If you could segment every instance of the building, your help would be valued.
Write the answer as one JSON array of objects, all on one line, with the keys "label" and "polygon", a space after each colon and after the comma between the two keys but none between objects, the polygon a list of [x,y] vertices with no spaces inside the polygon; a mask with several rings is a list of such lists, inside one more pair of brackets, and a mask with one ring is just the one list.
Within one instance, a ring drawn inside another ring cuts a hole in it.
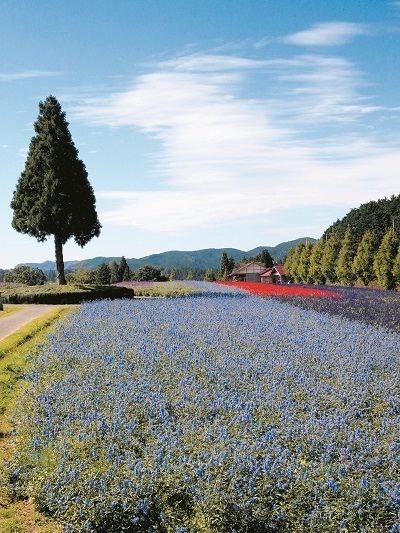
[{"label": "building", "polygon": [[284,273],[283,265],[275,265],[267,269],[263,263],[255,262],[244,264],[244,265],[235,270],[228,276],[231,280],[238,281],[258,282],[267,283],[278,283],[287,282]]}]

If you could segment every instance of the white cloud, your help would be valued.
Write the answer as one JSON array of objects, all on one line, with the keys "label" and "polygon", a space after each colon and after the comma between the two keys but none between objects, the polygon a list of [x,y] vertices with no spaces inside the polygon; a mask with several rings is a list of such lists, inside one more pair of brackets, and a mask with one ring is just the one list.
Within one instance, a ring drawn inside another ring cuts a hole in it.
[{"label": "white cloud", "polygon": [[364,24],[344,22],[317,23],[310,29],[298,32],[287,36],[282,39],[288,44],[290,44],[301,46],[336,46],[345,44],[348,42],[355,36],[361,35],[370,33],[368,27]]},{"label": "white cloud", "polygon": [[[103,223],[126,225],[145,231],[183,235],[198,228],[215,228],[256,218],[259,223],[264,223],[281,210],[339,204],[353,206],[372,199],[397,193],[400,158],[398,147],[384,146],[360,132],[346,129],[368,114],[382,110],[363,95],[363,76],[351,62],[339,57],[299,56],[286,60],[276,59],[261,60],[207,54],[183,57],[159,64],[152,72],[138,77],[125,91],[87,100],[71,109],[73,116],[92,124],[114,127],[132,126],[157,140],[160,148],[155,160],[154,176],[158,180],[150,189],[156,188],[161,177],[163,184],[156,190],[144,191],[133,184],[131,190],[96,192],[101,203],[100,216]],[[265,92],[250,97],[254,77],[265,80]],[[311,134],[323,126],[327,130],[312,141]]]},{"label": "white cloud", "polygon": [[5,81],[5,82],[22,80],[24,79],[28,79],[40,77],[47,77],[60,75],[61,73],[48,71],[29,70],[27,71],[12,73],[0,73],[0,81]]}]

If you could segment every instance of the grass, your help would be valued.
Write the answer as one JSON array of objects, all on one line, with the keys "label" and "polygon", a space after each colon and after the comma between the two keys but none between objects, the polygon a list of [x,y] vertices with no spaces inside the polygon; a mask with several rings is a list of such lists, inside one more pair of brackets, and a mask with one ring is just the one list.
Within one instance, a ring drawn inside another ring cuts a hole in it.
[{"label": "grass", "polygon": [[[15,333],[0,341],[0,532],[5,533],[55,533],[62,530],[55,522],[37,512],[30,501],[21,501],[11,502],[8,497],[3,462],[9,458],[12,452],[11,433],[12,427],[9,420],[11,414],[17,407],[18,398],[24,388],[23,374],[28,368],[27,356],[37,350],[38,345],[45,342],[46,335],[50,332],[55,322],[64,317],[73,310],[73,306],[68,308],[57,308],[53,310],[23,327]],[[10,312],[17,312],[10,305]]]},{"label": "grass", "polygon": [[189,284],[177,281],[157,282],[149,282],[130,281],[118,283],[118,286],[130,288],[134,289],[135,297],[162,297],[166,298],[187,296],[199,293],[199,290],[189,285]]}]

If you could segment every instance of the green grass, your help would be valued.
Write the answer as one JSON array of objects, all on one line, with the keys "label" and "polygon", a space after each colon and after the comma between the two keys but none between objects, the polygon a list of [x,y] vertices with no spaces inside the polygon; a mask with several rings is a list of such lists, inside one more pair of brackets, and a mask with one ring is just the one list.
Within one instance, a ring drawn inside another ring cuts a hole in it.
[{"label": "green grass", "polygon": [[52,329],[56,321],[63,318],[72,311],[73,307],[67,308],[57,308],[30,323],[0,342],[0,532],[5,533],[53,533],[62,531],[54,522],[36,511],[31,502],[23,501],[10,502],[8,496],[3,462],[9,458],[12,452],[12,445],[10,437],[12,428],[9,419],[12,412],[17,408],[18,398],[25,386],[23,376],[29,365],[27,356],[38,350],[38,346],[45,341],[47,335]]},{"label": "green grass", "polygon": [[135,297],[163,297],[167,298],[172,297],[179,297],[191,295],[199,293],[199,290],[185,283],[177,281],[168,281],[166,282],[152,282],[149,284],[145,282],[140,286],[140,282],[134,282],[133,287],[128,281],[125,286],[134,288]]}]

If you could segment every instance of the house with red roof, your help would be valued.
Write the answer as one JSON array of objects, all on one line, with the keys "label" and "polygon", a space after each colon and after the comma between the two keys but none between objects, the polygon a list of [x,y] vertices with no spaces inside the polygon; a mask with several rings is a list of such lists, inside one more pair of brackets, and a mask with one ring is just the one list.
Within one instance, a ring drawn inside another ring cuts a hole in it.
[{"label": "house with red roof", "polygon": [[268,283],[279,283],[286,282],[286,279],[284,275],[284,269],[283,265],[273,265],[272,267],[266,268],[263,263],[255,262],[251,262],[243,265],[232,272],[228,277],[235,281],[242,281]]}]

